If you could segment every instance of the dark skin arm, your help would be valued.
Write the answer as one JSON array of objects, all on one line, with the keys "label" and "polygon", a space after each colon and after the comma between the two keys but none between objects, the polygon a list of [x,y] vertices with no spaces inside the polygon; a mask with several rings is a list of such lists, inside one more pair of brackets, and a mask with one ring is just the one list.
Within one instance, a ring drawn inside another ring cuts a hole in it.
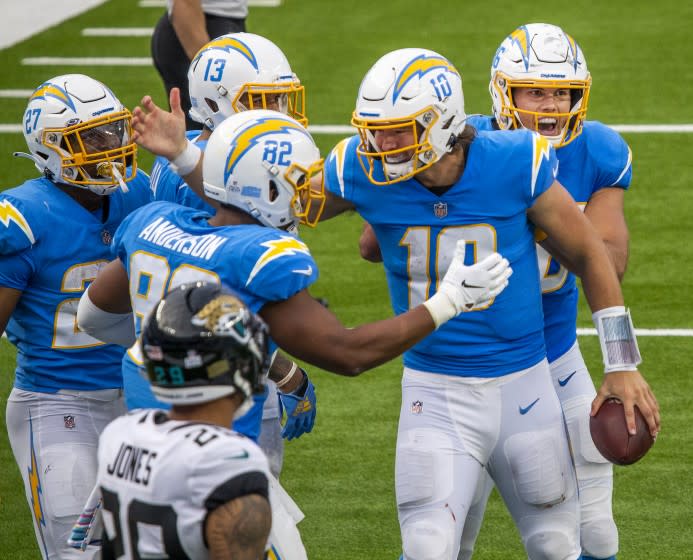
[{"label": "dark skin arm", "polygon": [[341,375],[354,376],[388,361],[396,357],[432,332],[435,327],[429,312],[422,304],[403,314],[376,322],[362,325],[352,329],[344,327],[335,315],[315,300],[305,289],[286,300],[266,304],[259,313],[269,325],[273,339],[289,354],[321,368]]},{"label": "dark skin arm", "polygon": [[208,546],[210,560],[258,560],[264,557],[264,551],[271,527],[271,510],[268,500],[262,496],[255,494],[250,494],[235,499],[215,509],[207,518],[205,526],[205,535]]},{"label": "dark skin arm", "polygon": [[4,332],[8,322],[22,294],[21,290],[5,287],[0,287],[0,335]]}]

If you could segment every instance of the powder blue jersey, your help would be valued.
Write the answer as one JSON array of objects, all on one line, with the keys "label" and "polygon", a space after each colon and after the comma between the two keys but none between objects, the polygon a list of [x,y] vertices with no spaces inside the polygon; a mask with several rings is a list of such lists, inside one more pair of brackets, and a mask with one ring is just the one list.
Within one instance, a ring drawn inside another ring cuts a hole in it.
[{"label": "powder blue jersey", "polygon": [[[182,178],[171,169],[169,160],[160,156],[156,158],[153,166],[151,176],[151,185],[153,196],[153,200],[175,202],[188,207],[206,211],[211,214],[215,213],[214,208],[197,195],[185,182]],[[204,151],[207,141],[198,139],[200,131],[196,130],[186,132],[186,137],[193,142]]]},{"label": "powder blue jersey", "polygon": [[0,193],[0,285],[22,291],[21,296],[6,329],[8,338],[17,348],[15,387],[23,390],[52,393],[62,389],[77,390],[95,390],[122,387],[120,361],[124,351],[120,346],[103,344],[77,328],[76,313],[79,300],[88,284],[111,258],[109,248],[112,236],[125,216],[149,201],[149,178],[146,173],[139,172],[128,185],[128,193],[117,190],[108,196],[108,214],[105,222],[102,208],[91,213],[46,178],[38,178],[27,181],[20,186]]},{"label": "powder blue jersey", "polygon": [[527,130],[501,134],[481,132],[471,145],[462,177],[440,197],[413,179],[387,186],[373,185],[364,173],[357,156],[358,137],[347,138],[334,148],[327,160],[325,169],[326,185],[329,191],[352,202],[361,216],[373,226],[382,253],[393,309],[398,314],[414,307],[433,295],[452,258],[456,242],[461,238],[467,241],[467,264],[477,261],[496,251],[508,259],[514,271],[508,286],[490,306],[462,314],[444,325],[403,355],[405,366],[424,371],[461,376],[496,377],[530,367],[544,358],[543,323],[533,227],[525,212],[554,181],[557,164],[555,152],[546,139]]},{"label": "powder blue jersey", "polygon": [[[586,121],[582,133],[568,145],[558,148],[556,154],[559,161],[558,180],[569,192],[583,210],[593,193],[603,188],[612,187],[627,189],[630,184],[632,172],[630,149],[621,136],[614,130],[599,122]],[[571,348],[576,340],[576,328],[578,292],[575,276],[564,268],[543,249],[538,246],[539,269],[542,276],[542,287],[545,328],[544,332],[549,362],[555,360]],[[493,117],[476,115],[468,118],[467,123],[479,130],[497,130]]]},{"label": "powder blue jersey", "polygon": [[[117,231],[113,243],[114,257],[120,258],[128,273],[132,306],[136,321],[136,334],[140,333],[142,323],[153,307],[171,287],[187,282],[201,280],[225,284],[234,289],[249,308],[257,313],[269,302],[285,300],[314,283],[318,276],[317,266],[306,245],[294,235],[277,229],[256,225],[244,225],[213,227],[208,224],[210,214],[173,203],[157,201],[129,216]],[[165,406],[154,399],[149,385],[138,372],[143,359],[136,344],[128,352],[124,362],[123,372],[128,407]],[[258,437],[263,399],[256,399],[256,404],[243,424],[234,423],[234,429],[250,437]]]}]

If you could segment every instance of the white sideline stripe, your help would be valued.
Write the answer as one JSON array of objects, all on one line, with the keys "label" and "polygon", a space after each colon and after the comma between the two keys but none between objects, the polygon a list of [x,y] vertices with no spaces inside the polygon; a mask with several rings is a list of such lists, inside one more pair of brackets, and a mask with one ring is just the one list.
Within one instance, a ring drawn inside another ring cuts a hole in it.
[{"label": "white sideline stripe", "polygon": [[[277,7],[282,4],[282,0],[248,0],[248,7]],[[139,7],[144,8],[163,8],[167,5],[165,0],[141,0],[138,5]]]},{"label": "white sideline stripe", "polygon": [[8,89],[6,90],[0,90],[0,98],[28,98],[34,91],[30,89]]},{"label": "white sideline stripe", "polygon": [[[672,337],[693,337],[693,329],[642,329],[636,328],[634,333],[638,336]],[[581,336],[596,336],[597,332],[595,328],[577,328],[577,334]]]},{"label": "white sideline stripe", "polygon": [[[634,333],[638,336],[669,337],[693,337],[693,329],[642,329],[636,328]],[[576,328],[578,336],[596,336],[597,334],[596,329],[592,328]],[[5,332],[1,336],[6,337]]]},{"label": "white sideline stripe", "polygon": [[81,31],[81,36],[102,37],[142,37],[151,36],[153,33],[153,28],[86,28]]},{"label": "white sideline stripe", "polygon": [[153,60],[149,57],[31,57],[20,60],[22,65],[31,66],[58,66],[62,65],[73,66],[153,66]]},{"label": "white sideline stripe", "polygon": [[[638,125],[624,124],[607,125],[618,132],[631,133],[693,133],[693,124],[644,124]],[[311,132],[326,134],[351,134],[355,133],[355,128],[348,125],[308,125]]]}]

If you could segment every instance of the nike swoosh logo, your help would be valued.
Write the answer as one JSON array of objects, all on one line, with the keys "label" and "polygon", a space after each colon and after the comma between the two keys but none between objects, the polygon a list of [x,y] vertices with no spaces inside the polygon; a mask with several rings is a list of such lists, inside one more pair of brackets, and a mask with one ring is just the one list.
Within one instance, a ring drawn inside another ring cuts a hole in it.
[{"label": "nike swoosh logo", "polygon": [[243,452],[237,455],[234,455],[225,457],[225,459],[229,460],[238,459],[246,459],[249,457],[249,453],[245,449]]},{"label": "nike swoosh logo", "polygon": [[558,384],[562,387],[563,387],[568,384],[568,383],[571,379],[576,373],[576,371],[574,371],[566,377],[562,379],[560,377],[558,380]]},{"label": "nike swoosh logo", "polygon": [[312,274],[313,270],[312,266],[309,265],[307,268],[303,269],[296,269],[292,270],[292,272],[304,275],[309,276]]},{"label": "nike swoosh logo", "polygon": [[479,289],[484,287],[485,286],[480,286],[468,284],[467,285],[466,280],[463,280],[461,284],[462,287],[471,288],[475,288]]},{"label": "nike swoosh logo", "polygon": [[522,416],[528,413],[540,399],[541,398],[538,398],[535,400],[526,407],[522,408],[524,407],[519,406],[519,412]]}]

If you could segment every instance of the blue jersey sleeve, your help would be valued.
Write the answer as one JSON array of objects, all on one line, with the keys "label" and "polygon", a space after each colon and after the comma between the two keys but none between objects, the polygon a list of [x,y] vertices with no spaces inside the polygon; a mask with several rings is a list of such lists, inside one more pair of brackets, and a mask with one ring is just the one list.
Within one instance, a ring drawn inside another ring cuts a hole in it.
[{"label": "blue jersey sleeve", "polygon": [[349,200],[353,200],[353,189],[354,181],[352,180],[353,174],[357,169],[360,170],[360,165],[358,164],[356,150],[360,141],[359,136],[352,136],[341,141],[333,148],[325,162],[325,187],[327,191],[341,198]]},{"label": "blue jersey sleeve", "polygon": [[599,122],[589,122],[589,127],[584,130],[583,134],[590,136],[587,144],[591,158],[596,164],[598,171],[596,182],[599,188],[610,187],[621,187],[625,189],[630,185],[632,174],[632,154],[628,145],[618,132]]},{"label": "blue jersey sleeve", "polygon": [[318,271],[317,266],[305,243],[293,235],[266,228],[268,231],[262,231],[263,236],[254,243],[246,245],[242,261],[244,265],[245,287],[250,291],[261,295],[265,301],[279,301],[287,299],[314,283],[318,277]]},{"label": "blue jersey sleeve", "polygon": [[0,255],[9,255],[18,253],[32,247],[37,240],[35,232],[31,225],[32,219],[30,209],[26,207],[20,199],[4,195],[0,195]]}]

